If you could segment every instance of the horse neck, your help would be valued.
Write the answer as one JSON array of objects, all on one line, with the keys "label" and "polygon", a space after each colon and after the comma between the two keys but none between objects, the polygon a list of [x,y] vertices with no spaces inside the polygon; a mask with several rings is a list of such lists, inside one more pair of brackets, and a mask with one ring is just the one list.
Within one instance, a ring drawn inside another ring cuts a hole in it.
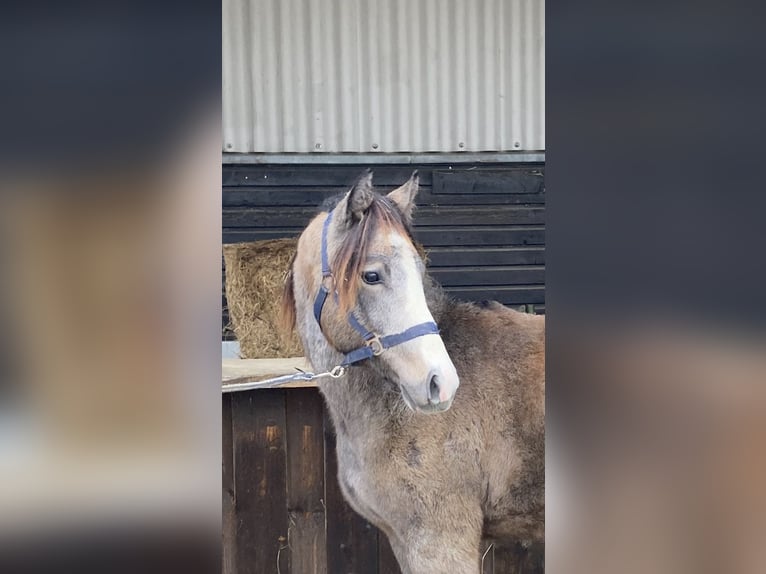
[{"label": "horse neck", "polygon": [[[345,375],[337,379],[328,378],[320,379],[318,386],[324,397],[338,434],[366,440],[372,436],[385,436],[385,430],[396,417],[396,412],[406,407],[399,396],[398,387],[386,377],[385,372],[366,361],[348,368]],[[298,311],[297,317],[302,341],[307,358],[316,372],[328,371],[341,362],[344,356],[331,347],[322,334],[310,310],[304,309]],[[397,408],[396,401],[403,403]]]},{"label": "horse neck", "polygon": [[398,388],[393,382],[377,373],[369,365],[358,365],[350,368],[345,376],[339,379],[323,380],[319,385],[329,410],[338,435],[343,435],[353,442],[362,442],[368,445],[385,442],[391,436],[391,432],[397,425],[406,408],[399,394]]}]

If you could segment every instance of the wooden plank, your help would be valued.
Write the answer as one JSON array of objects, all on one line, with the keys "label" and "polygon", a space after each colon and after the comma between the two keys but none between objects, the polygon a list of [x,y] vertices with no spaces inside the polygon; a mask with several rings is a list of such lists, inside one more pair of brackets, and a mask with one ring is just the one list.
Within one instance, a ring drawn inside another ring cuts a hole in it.
[{"label": "wooden plank", "polygon": [[324,166],[312,165],[305,166],[226,164],[222,165],[222,183],[224,187],[247,186],[349,186],[368,168],[373,170],[376,185],[384,187],[398,186],[408,179],[414,170],[418,170],[421,185],[432,185],[435,172],[466,175],[503,173],[509,171],[526,173],[538,171],[544,174],[544,165],[540,163],[511,163],[475,164],[452,163],[436,164],[373,164],[336,164]]},{"label": "wooden plank", "polygon": [[327,574],[327,567],[324,492],[324,424],[323,401],[318,391],[314,389],[295,389],[286,393],[287,435],[287,507],[289,519],[290,572],[297,574]]},{"label": "wooden plank", "polygon": [[443,287],[461,286],[524,285],[545,283],[545,268],[541,266],[502,266],[500,267],[472,267],[440,268],[430,269],[431,276],[439,282]]},{"label": "wooden plank", "polygon": [[506,305],[540,304],[544,303],[545,293],[545,288],[542,284],[538,286],[499,286],[484,288],[486,287],[462,287],[444,288],[454,298],[466,301],[475,301],[494,300]]},{"label": "wooden plank", "polygon": [[[222,202],[224,208],[291,206],[317,209],[325,199],[347,191],[348,187],[294,186],[296,187],[231,187],[223,189]],[[525,194],[491,194],[485,195],[467,194],[434,194],[431,186],[424,185],[421,180],[420,190],[416,199],[417,206],[482,205],[545,205],[545,194],[541,192]]]},{"label": "wooden plank", "polygon": [[541,246],[522,246],[488,247],[479,246],[475,247],[432,247],[427,250],[428,265],[431,270],[440,267],[479,266],[526,265],[541,265],[545,263],[545,248]]},{"label": "wooden plank", "polygon": [[520,206],[516,205],[498,206],[459,206],[441,205],[419,207],[415,213],[414,220],[417,227],[453,225],[540,225],[545,223],[545,208],[540,206]]},{"label": "wooden plank", "polygon": [[383,532],[379,532],[378,537],[378,552],[379,556],[378,563],[378,574],[402,574],[395,556],[392,550],[387,537]]},{"label": "wooden plank", "polygon": [[421,188],[417,198],[417,205],[532,205],[545,205],[545,193],[513,194],[434,194],[431,187],[426,188]]},{"label": "wooden plank", "polygon": [[336,441],[329,415],[325,414],[325,495],[327,518],[327,567],[329,573],[377,574],[378,560],[378,530],[355,513],[343,498],[337,479],[337,462],[335,446]]},{"label": "wooden plank", "polygon": [[472,195],[489,194],[520,194],[539,193],[544,190],[544,177],[541,168],[507,168],[503,169],[467,170],[434,170],[433,175],[433,181],[432,185],[434,194]]},{"label": "wooden plank", "polygon": [[534,544],[522,554],[521,566],[521,572],[524,574],[544,574],[544,559],[545,555],[544,544]]},{"label": "wooden plank", "polygon": [[495,574],[544,574],[544,545],[533,545],[527,550],[519,544],[509,546],[495,546],[494,551],[494,570]]},{"label": "wooden plank", "polygon": [[234,468],[231,405],[231,396],[222,396],[222,415],[221,419],[222,431],[222,574],[236,574],[236,529]]},{"label": "wooden plank", "polygon": [[222,168],[222,182],[224,187],[246,186],[256,187],[267,186],[273,187],[277,186],[339,186],[348,188],[369,168],[373,169],[375,186],[390,187],[401,185],[408,179],[414,170],[418,169],[422,184],[430,185],[432,169],[425,169],[421,166],[411,165],[349,165],[315,166],[274,166],[230,164]]},{"label": "wooden plank", "polygon": [[519,561],[517,548],[513,546],[508,547],[502,546],[495,546],[494,551],[494,574],[519,574]]},{"label": "wooden plank", "polygon": [[239,188],[224,188],[222,195],[222,208],[292,206],[310,208],[316,212],[321,204],[325,199],[346,191],[348,187],[324,187],[313,186],[309,187]]},{"label": "wooden plank", "polygon": [[[453,225],[536,225],[544,223],[545,208],[538,206],[425,206],[417,210],[415,222],[418,227]],[[223,228],[258,228],[305,227],[317,214],[316,208],[280,206],[276,207],[250,208],[224,208],[222,214]]]},{"label": "wooden plank", "polygon": [[224,228],[222,235],[222,243],[226,244],[243,242],[258,241],[269,239],[294,238],[299,236],[304,228],[297,228],[273,229],[251,229],[253,228],[231,230]]},{"label": "wooden plank", "polygon": [[544,226],[506,226],[436,227],[420,228],[416,226],[415,233],[416,238],[426,247],[435,246],[462,246],[485,245],[543,245],[545,241]]},{"label": "wooden plank", "polygon": [[[545,245],[545,232],[543,226],[477,226],[455,227],[450,226],[421,228],[416,226],[415,235],[418,240],[427,247],[433,246],[526,245]],[[303,227],[291,227],[289,228],[224,228],[222,236],[224,244],[269,239],[296,237],[302,232]]]},{"label": "wooden plank", "polygon": [[232,396],[232,416],[233,428],[235,496],[237,524],[236,539],[236,561],[240,574],[272,574],[279,569],[287,573],[289,553],[286,549],[288,526],[286,508],[286,484],[285,475],[286,461],[285,436],[285,390],[269,390],[256,393],[252,392],[240,393]]}]

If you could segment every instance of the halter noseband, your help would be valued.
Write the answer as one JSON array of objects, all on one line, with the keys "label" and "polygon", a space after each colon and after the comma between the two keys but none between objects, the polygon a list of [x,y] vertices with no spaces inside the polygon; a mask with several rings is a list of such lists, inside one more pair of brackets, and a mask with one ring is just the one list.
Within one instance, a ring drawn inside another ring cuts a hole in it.
[{"label": "halter noseband", "polygon": [[[364,341],[364,345],[346,354],[340,365],[344,367],[380,355],[385,350],[421,336],[440,333],[438,327],[434,322],[424,322],[413,326],[400,333],[381,337],[364,327],[352,310],[348,314],[347,319],[352,328],[360,334]],[[314,316],[321,330],[321,316],[323,307],[330,292],[328,285],[333,279],[328,256],[327,239],[333,212],[331,210],[324,222],[321,239],[321,254],[322,276],[320,287],[314,302]],[[337,298],[337,292],[334,293]]]}]

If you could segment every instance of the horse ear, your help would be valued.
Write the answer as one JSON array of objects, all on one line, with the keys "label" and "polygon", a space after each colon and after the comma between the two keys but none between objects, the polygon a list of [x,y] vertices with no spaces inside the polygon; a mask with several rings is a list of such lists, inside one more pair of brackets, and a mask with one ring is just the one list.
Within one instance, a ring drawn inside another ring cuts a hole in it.
[{"label": "horse ear", "polygon": [[415,198],[419,189],[419,179],[418,172],[414,171],[408,181],[388,194],[388,198],[396,205],[406,219],[408,223],[411,223],[412,215],[415,205]]},{"label": "horse ear", "polygon": [[361,219],[372,203],[374,199],[374,190],[372,182],[372,171],[368,169],[357,181],[349,191],[339,205],[342,209],[339,211],[344,214],[347,222],[352,223]]}]

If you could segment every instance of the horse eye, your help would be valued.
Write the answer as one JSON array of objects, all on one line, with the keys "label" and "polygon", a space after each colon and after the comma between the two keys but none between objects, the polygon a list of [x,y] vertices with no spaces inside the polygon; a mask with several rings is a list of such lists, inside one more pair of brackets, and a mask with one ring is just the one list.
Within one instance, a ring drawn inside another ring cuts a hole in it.
[{"label": "horse eye", "polygon": [[373,271],[368,271],[363,273],[363,279],[365,283],[370,284],[380,283],[380,277],[378,273]]}]

